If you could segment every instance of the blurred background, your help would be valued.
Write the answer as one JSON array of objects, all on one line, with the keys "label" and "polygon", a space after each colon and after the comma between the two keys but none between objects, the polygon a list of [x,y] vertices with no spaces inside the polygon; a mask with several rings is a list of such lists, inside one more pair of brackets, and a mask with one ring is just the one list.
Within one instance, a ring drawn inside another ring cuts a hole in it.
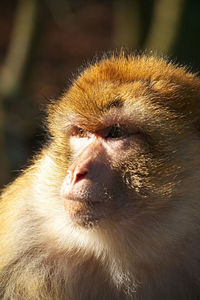
[{"label": "blurred background", "polygon": [[42,123],[42,111],[49,99],[57,99],[61,93],[68,85],[79,67],[89,61],[95,56],[101,56],[102,53],[125,47],[131,51],[146,51],[168,56],[179,63],[189,65],[192,71],[198,72],[200,63],[200,0],[194,0],[79,0],[0,0],[0,188],[17,176],[19,169],[25,168],[27,162],[41,146],[44,136],[44,131]]}]

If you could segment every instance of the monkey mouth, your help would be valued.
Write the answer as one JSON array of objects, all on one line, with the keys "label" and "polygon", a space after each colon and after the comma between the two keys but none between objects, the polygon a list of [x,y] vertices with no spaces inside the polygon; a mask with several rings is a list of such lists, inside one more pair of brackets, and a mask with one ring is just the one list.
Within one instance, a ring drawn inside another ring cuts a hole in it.
[{"label": "monkey mouth", "polygon": [[66,198],[65,201],[69,201],[73,202],[82,203],[87,205],[91,205],[100,204],[103,202],[99,200],[94,200],[88,197],[80,197],[68,195],[70,196]]},{"label": "monkey mouth", "polygon": [[72,198],[65,200],[64,204],[65,210],[72,221],[76,224],[86,228],[90,228],[97,224],[103,216],[103,202],[99,201],[93,201],[85,200],[78,198]]}]

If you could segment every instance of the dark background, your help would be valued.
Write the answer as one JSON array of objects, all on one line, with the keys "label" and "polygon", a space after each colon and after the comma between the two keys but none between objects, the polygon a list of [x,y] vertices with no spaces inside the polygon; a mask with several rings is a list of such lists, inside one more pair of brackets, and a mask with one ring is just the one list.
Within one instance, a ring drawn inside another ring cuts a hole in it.
[{"label": "dark background", "polygon": [[179,63],[189,65],[192,71],[199,71],[200,59],[200,40],[199,36],[200,28],[200,0],[114,0],[110,1],[82,0],[0,0],[0,7],[0,183],[1,187],[17,176],[19,169],[24,168],[28,161],[41,146],[44,136],[44,131],[42,123],[42,111],[49,99],[57,99],[61,93],[68,85],[79,67],[89,61],[95,56],[101,56],[105,52],[126,47],[130,52],[138,50],[157,53],[159,55],[166,55]]}]

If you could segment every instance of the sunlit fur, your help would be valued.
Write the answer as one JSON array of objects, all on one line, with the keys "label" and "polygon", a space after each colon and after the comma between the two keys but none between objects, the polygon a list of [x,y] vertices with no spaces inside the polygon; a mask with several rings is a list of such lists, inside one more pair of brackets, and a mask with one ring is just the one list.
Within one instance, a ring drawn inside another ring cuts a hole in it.
[{"label": "sunlit fur", "polygon": [[[200,79],[183,68],[159,58],[144,56],[126,56],[122,54],[103,59],[85,70],[59,100],[49,106],[49,130],[52,137],[51,142],[35,158],[31,167],[3,191],[0,209],[0,298],[18,300],[79,300],[128,299],[155,300],[200,299],[200,135],[199,131],[200,95]],[[60,191],[67,169],[74,159],[69,143],[68,129],[71,124],[79,125],[91,132],[114,123],[126,122],[138,128],[144,137],[144,144],[138,143],[127,154],[120,162],[113,161],[112,168],[118,172],[119,180],[126,189],[122,190],[120,198],[125,204],[120,211],[113,209],[108,217],[90,228],[74,224],[65,211]],[[121,100],[123,108],[114,107]]]}]

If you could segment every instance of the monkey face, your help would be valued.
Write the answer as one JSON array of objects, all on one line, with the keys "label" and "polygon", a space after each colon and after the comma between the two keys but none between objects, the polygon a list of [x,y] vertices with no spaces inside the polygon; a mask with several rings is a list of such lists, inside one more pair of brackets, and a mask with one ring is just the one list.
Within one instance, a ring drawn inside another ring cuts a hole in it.
[{"label": "monkey face", "polygon": [[112,108],[100,118],[100,124],[96,125],[96,129],[88,130],[86,125],[77,125],[71,124],[68,128],[69,141],[71,152],[71,164],[67,171],[67,174],[62,185],[61,192],[61,198],[63,199],[65,209],[68,215],[75,223],[85,227],[90,227],[103,221],[108,219],[113,220],[118,218],[123,214],[126,219],[126,211],[130,210],[130,206],[135,206],[135,214],[137,210],[137,202],[139,198],[141,183],[138,166],[130,168],[130,163],[133,167],[133,161],[140,160],[146,150],[145,138],[142,132],[132,124],[129,124],[127,118],[125,124],[122,109]]},{"label": "monkey face", "polygon": [[[50,121],[50,130],[56,141],[56,153],[67,156],[62,185],[60,193],[66,213],[72,222],[81,226],[88,227],[101,224],[105,220],[116,223],[120,220],[130,218],[131,222],[138,216],[152,214],[158,215],[158,210],[170,206],[179,184],[187,171],[184,163],[187,159],[186,154],[187,141],[192,138],[189,119],[195,118],[195,111],[188,116],[188,102],[178,101],[182,91],[180,72],[186,72],[179,68],[176,75],[176,68],[168,65],[171,69],[163,79],[162,69],[167,67],[163,60],[158,61],[153,58],[146,60],[130,60],[122,57],[103,61],[98,64],[87,69],[74,83],[67,93],[49,111]],[[193,86],[191,82],[191,91],[187,91],[192,100]]]}]

